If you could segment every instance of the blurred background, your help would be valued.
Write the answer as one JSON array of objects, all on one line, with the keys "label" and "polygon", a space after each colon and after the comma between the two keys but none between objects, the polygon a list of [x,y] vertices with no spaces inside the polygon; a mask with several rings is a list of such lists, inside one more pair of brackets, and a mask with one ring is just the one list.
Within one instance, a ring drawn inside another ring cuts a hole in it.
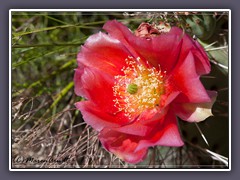
[{"label": "blurred background", "polygon": [[[229,58],[228,54],[229,12],[36,12],[20,12],[14,11],[11,16],[11,33],[12,37],[11,44],[11,59],[12,69],[11,90],[12,94],[11,141],[12,168],[224,168],[228,168],[229,146],[229,80],[228,66]],[[186,145],[180,148],[164,147],[158,147],[150,148],[148,156],[145,161],[136,165],[132,165],[120,160],[112,154],[103,149],[97,137],[97,132],[85,124],[80,112],[75,108],[74,103],[84,99],[74,94],[73,81],[74,70],[77,66],[76,57],[80,47],[89,36],[100,31],[104,23],[111,19],[117,19],[134,31],[143,22],[156,23],[163,22],[173,26],[178,26],[202,44],[209,56],[212,66],[211,74],[201,77],[206,89],[218,91],[218,96],[213,108],[213,116],[198,124],[179,121],[179,126]]]}]

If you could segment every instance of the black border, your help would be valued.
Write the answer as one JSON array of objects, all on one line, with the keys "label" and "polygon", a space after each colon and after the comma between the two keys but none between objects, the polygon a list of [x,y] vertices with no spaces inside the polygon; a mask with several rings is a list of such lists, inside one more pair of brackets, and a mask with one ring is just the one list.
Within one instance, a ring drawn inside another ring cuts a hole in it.
[{"label": "black border", "polygon": [[[117,1],[103,0],[100,2],[97,0],[89,0],[84,2],[80,1],[72,0],[67,1],[63,0],[54,1],[44,0],[39,1],[25,0],[17,1],[11,0],[0,2],[0,26],[1,30],[0,37],[0,42],[1,46],[0,51],[0,55],[1,59],[0,64],[0,86],[1,84],[0,92],[0,115],[1,119],[0,134],[0,146],[1,144],[0,157],[1,161],[0,166],[0,170],[1,178],[5,179],[16,178],[19,180],[24,179],[29,179],[58,178],[59,180],[69,178],[105,178],[123,179],[127,174],[129,178],[147,179],[145,178],[171,178],[178,179],[176,178],[184,179],[188,178],[201,179],[205,178],[210,179],[215,178],[221,180],[221,179],[232,178],[236,179],[239,175],[238,167],[239,157],[237,153],[239,152],[240,146],[238,142],[238,137],[240,137],[240,131],[237,130],[240,126],[239,116],[239,108],[237,103],[240,98],[238,92],[240,92],[240,88],[238,78],[240,75],[239,67],[240,67],[239,55],[238,44],[240,24],[239,23],[240,12],[238,9],[239,5],[237,0],[228,1],[224,0],[212,0],[192,1],[182,0],[181,2],[178,0],[170,0],[162,2],[158,0],[138,1]],[[18,9],[20,8],[25,9],[30,8],[34,9],[39,8],[45,9],[50,8],[55,9],[57,8],[62,9],[87,8],[91,9],[98,8],[131,8],[138,9],[150,8],[148,9],[157,8],[161,9],[168,8],[172,9],[177,8],[190,9],[195,8],[204,9],[208,8],[217,9],[231,9],[232,19],[232,41],[231,45],[232,49],[232,64],[231,68],[232,72],[232,91],[231,89],[232,99],[231,117],[232,125],[232,148],[231,152],[232,156],[231,166],[232,172],[196,172],[192,173],[180,172],[176,173],[170,172],[146,172],[142,173],[130,172],[125,172],[118,176],[110,174],[115,173],[120,173],[118,172],[101,172],[101,176],[94,172],[81,172],[81,174],[71,173],[73,174],[55,172],[51,173],[35,172],[36,173],[28,172],[9,172],[8,167],[8,128],[9,130],[8,123],[8,76],[8,9]]]}]

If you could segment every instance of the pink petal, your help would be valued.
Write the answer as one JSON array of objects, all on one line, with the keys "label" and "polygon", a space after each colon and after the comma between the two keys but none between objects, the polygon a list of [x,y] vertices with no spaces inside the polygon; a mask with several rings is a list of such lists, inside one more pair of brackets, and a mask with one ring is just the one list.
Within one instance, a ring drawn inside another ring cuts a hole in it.
[{"label": "pink petal", "polygon": [[155,128],[152,132],[153,133],[143,140],[140,140],[138,145],[136,149],[136,151],[149,147],[158,145],[163,146],[170,146],[174,147],[183,146],[184,144],[181,138],[181,136],[178,129],[177,120],[175,116],[172,112],[170,110],[163,120],[159,121],[160,122]]},{"label": "pink petal", "polygon": [[158,65],[161,65],[161,69],[165,70],[169,72],[173,69],[177,62],[179,58],[179,54],[181,49],[182,49],[182,42],[179,36],[172,33],[163,34],[159,36],[150,38],[148,39],[135,36],[127,27],[120,23],[114,20],[113,21],[109,21],[105,24],[103,28],[110,34],[110,36],[119,40],[123,43],[126,48],[128,48],[132,55],[136,58],[139,56],[144,59],[151,63],[153,66],[158,67]]},{"label": "pink petal", "polygon": [[196,103],[207,102],[211,102],[211,98],[209,98],[208,94],[205,89],[200,80],[199,81],[199,76],[196,72],[193,55],[190,51],[183,63],[178,66],[167,78],[166,82],[171,89],[172,87],[171,91],[178,91],[182,93],[176,98],[175,102],[189,102]]},{"label": "pink petal", "polygon": [[74,80],[74,90],[77,96],[87,97],[91,97],[90,96],[87,91],[83,88],[82,80],[81,79],[82,74],[83,76],[84,70],[84,69],[77,68],[79,69],[75,69]]},{"label": "pink petal", "polygon": [[211,102],[203,103],[189,103],[175,104],[174,103],[173,108],[177,116],[181,117],[180,118],[189,122],[199,122],[204,120],[210,116],[212,116],[212,114],[211,110],[214,103],[216,99],[217,93],[214,91],[208,91],[208,93],[212,101]]},{"label": "pink petal", "polygon": [[116,131],[107,129],[105,129],[100,132],[99,138],[103,146],[109,151],[113,153],[119,158],[129,163],[133,163],[134,164],[139,162],[143,160],[145,157],[147,153],[147,148],[144,148],[138,151],[136,151],[136,148],[139,140],[137,136],[126,135]]},{"label": "pink petal", "polygon": [[153,128],[142,124],[140,122],[137,122],[127,125],[122,126],[118,128],[116,128],[113,130],[126,134],[141,136],[146,136],[152,129]]},{"label": "pink petal", "polygon": [[119,127],[120,125],[119,121],[115,117],[108,114],[103,111],[95,106],[94,104],[88,101],[83,101],[75,104],[75,105],[81,112],[86,123],[91,126],[98,131],[100,131],[104,128],[108,128]]},{"label": "pink petal", "polygon": [[[197,69],[197,73],[200,75],[206,74],[210,73],[211,69],[209,58],[207,56],[205,52],[204,52],[202,47],[200,47],[200,44],[197,45],[199,45],[199,49],[194,50],[192,50],[193,55],[194,55],[196,68]],[[201,51],[200,49],[201,48]]]},{"label": "pink petal", "polygon": [[197,74],[201,75],[204,74],[208,74],[210,71],[210,64],[209,59],[206,53],[203,48],[198,42],[199,41],[195,40],[185,33],[185,34],[182,33],[184,32],[180,29],[176,27],[172,27],[170,32],[171,34],[175,34],[181,36],[183,41],[181,53],[179,57],[181,59],[183,59],[188,55],[189,51],[192,51],[194,58],[196,58],[195,62]]},{"label": "pink petal", "polygon": [[[181,93],[178,91],[171,91],[171,89],[170,90],[166,90],[164,91],[169,92],[167,93],[162,95],[161,98],[160,102],[161,106],[162,110],[163,109],[169,105],[169,103],[170,105],[173,100],[174,102],[174,99]],[[166,88],[168,88],[167,86]]]},{"label": "pink petal", "polygon": [[164,108],[155,109],[147,109],[138,116],[135,120],[130,122],[130,123],[120,127],[114,129],[114,131],[117,131],[122,133],[127,134],[138,136],[142,136],[143,137],[147,136],[154,130],[155,126],[159,124],[159,120],[164,118],[168,112],[168,107]]},{"label": "pink petal", "polygon": [[113,92],[112,88],[114,83],[114,79],[113,77],[94,68],[89,67],[85,67],[82,69],[77,69],[75,72],[74,80],[75,84],[75,91],[78,96],[82,96],[90,101],[94,102],[93,103],[104,111],[109,113],[113,113],[117,111],[118,110],[114,107],[113,96]]},{"label": "pink petal", "polygon": [[93,68],[96,68],[102,71],[102,73],[107,73],[113,75],[117,75],[123,72],[120,71],[125,64],[125,59],[128,57],[129,53],[127,49],[121,44],[121,42],[103,33],[99,32],[99,33],[93,35],[88,38],[84,45],[85,46],[82,46],[77,58],[79,66],[82,65]]}]

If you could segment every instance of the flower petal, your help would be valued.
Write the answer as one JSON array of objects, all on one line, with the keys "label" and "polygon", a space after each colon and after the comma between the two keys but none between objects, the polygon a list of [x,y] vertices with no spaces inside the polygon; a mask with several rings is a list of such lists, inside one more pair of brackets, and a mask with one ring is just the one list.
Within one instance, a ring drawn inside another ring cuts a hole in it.
[{"label": "flower petal", "polygon": [[132,55],[136,58],[139,56],[152,64],[153,66],[158,67],[158,65],[161,65],[161,69],[166,71],[169,72],[173,69],[176,64],[177,63],[179,54],[182,46],[182,42],[181,38],[173,33],[169,33],[163,34],[159,36],[147,39],[145,38],[140,38],[134,35],[127,27],[120,23],[114,20],[113,21],[109,21],[105,24],[103,28],[110,34],[110,36],[115,38],[122,42],[126,48],[128,48]]},{"label": "flower petal", "polygon": [[112,100],[113,98],[113,93],[112,88],[114,79],[113,77],[99,71],[99,70],[93,68],[87,67],[82,68],[75,71],[74,81],[75,83],[75,91],[78,96],[82,96],[87,99],[92,101],[103,110],[110,113],[116,112],[116,109]]},{"label": "flower petal", "polygon": [[188,55],[186,58],[183,63],[176,68],[169,76],[166,81],[167,84],[168,82],[168,86],[171,87],[170,91],[179,91],[182,93],[176,98],[175,102],[189,102],[196,103],[207,102],[211,102],[211,99],[208,94],[204,87],[199,79],[199,75],[196,72],[193,55],[190,51]]},{"label": "flower petal", "polygon": [[161,120],[160,120],[158,125],[155,126],[155,128],[147,138],[146,136],[146,139],[141,140],[138,145],[136,149],[136,151],[140,150],[140,149],[158,145],[163,146],[174,146],[178,147],[179,146],[183,146],[184,144],[181,138],[181,136],[178,129],[177,120],[173,112],[171,111],[169,111],[167,115]]},{"label": "flower petal", "polygon": [[121,125],[114,116],[112,116],[102,111],[98,108],[92,103],[88,101],[83,101],[75,103],[75,105],[81,112],[86,123],[91,126],[98,131],[100,131],[104,128],[109,128],[118,127]]},{"label": "flower petal", "polygon": [[75,69],[74,80],[74,90],[77,96],[79,96],[86,97],[86,98],[90,96],[86,90],[84,89],[83,84],[81,80],[81,78],[84,73],[84,69],[82,67],[81,69],[79,68],[77,69]]},{"label": "flower petal", "polygon": [[180,29],[176,27],[172,27],[170,33],[172,33],[181,36],[182,36],[183,41],[181,53],[179,57],[181,59],[183,59],[188,55],[189,51],[192,51],[194,58],[196,59],[195,62],[197,74],[201,75],[204,74],[208,74],[210,71],[210,62],[208,57],[202,46],[199,44],[197,40],[195,40],[185,33],[185,34],[182,33],[184,32]]},{"label": "flower petal", "polygon": [[165,108],[170,104],[171,104],[172,100],[173,102],[174,100],[180,93],[179,91],[171,91],[170,89],[169,93],[163,94],[161,97],[161,98],[160,102],[161,100],[160,105],[162,106],[160,106],[162,109]]},{"label": "flower petal", "polygon": [[161,109],[148,109],[143,112],[133,121],[132,120],[129,124],[113,129],[116,131],[127,134],[139,136],[148,136],[152,131],[156,125],[159,125],[159,120],[164,118],[168,111],[168,107]]},{"label": "flower petal", "polygon": [[113,130],[107,129],[105,129],[100,132],[99,138],[102,144],[106,149],[107,150],[113,153],[118,157],[123,160],[129,163],[133,163],[134,164],[139,162],[143,160],[145,157],[147,153],[147,148],[143,148],[137,152],[136,149],[139,139],[138,140],[138,136],[127,135]]},{"label": "flower petal", "polygon": [[129,51],[123,46],[121,42],[103,33],[100,32],[96,34],[91,36],[90,36],[82,47],[78,55],[77,60],[79,65],[83,65],[89,67],[96,68],[102,71],[102,73],[107,73],[113,75],[121,74],[121,69],[125,64],[125,60],[128,56],[129,55]]},{"label": "flower petal", "polygon": [[131,124],[123,126],[122,126],[118,128],[113,129],[115,130],[122,133],[127,134],[135,135],[140,136],[146,136],[152,129],[153,128],[142,124],[140,122],[136,122]]},{"label": "flower petal", "polygon": [[183,32],[182,29],[176,27],[172,27],[170,31],[165,34],[161,34],[160,36],[148,38],[149,39],[136,37],[126,26],[114,20],[113,21],[109,21],[105,24],[103,28],[113,37],[121,41],[130,51],[136,57],[140,56],[151,63],[157,68],[160,63],[162,69],[170,72],[174,67],[178,61],[182,61],[188,55],[189,51],[192,51],[193,55],[196,59],[195,64],[196,62],[196,70],[199,75],[206,74],[210,73],[210,63],[206,53],[200,44],[195,40],[194,40],[188,35]]},{"label": "flower petal", "polygon": [[208,91],[209,96],[210,96],[212,101],[211,102],[203,103],[190,103],[174,104],[173,107],[176,114],[178,116],[182,119],[187,121],[190,122],[199,122],[204,120],[210,116],[212,116],[212,112],[211,110],[214,103],[216,99],[217,93],[214,91]]}]

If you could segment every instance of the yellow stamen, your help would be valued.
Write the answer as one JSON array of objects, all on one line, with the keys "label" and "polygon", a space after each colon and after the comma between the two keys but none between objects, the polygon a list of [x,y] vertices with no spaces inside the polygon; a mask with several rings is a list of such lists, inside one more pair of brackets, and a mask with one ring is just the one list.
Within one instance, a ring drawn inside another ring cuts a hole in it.
[{"label": "yellow stamen", "polygon": [[155,108],[159,106],[161,96],[164,92],[164,87],[163,80],[165,72],[163,74],[160,69],[158,70],[154,67],[150,67],[148,62],[144,65],[140,58],[135,59],[129,56],[129,57],[125,59],[126,65],[121,69],[125,75],[119,75],[114,77],[115,79],[115,83],[113,87],[113,94],[115,98],[114,100],[114,106],[118,109],[117,112],[123,111],[125,115],[130,119],[135,117],[141,114],[144,110],[149,109]]}]

